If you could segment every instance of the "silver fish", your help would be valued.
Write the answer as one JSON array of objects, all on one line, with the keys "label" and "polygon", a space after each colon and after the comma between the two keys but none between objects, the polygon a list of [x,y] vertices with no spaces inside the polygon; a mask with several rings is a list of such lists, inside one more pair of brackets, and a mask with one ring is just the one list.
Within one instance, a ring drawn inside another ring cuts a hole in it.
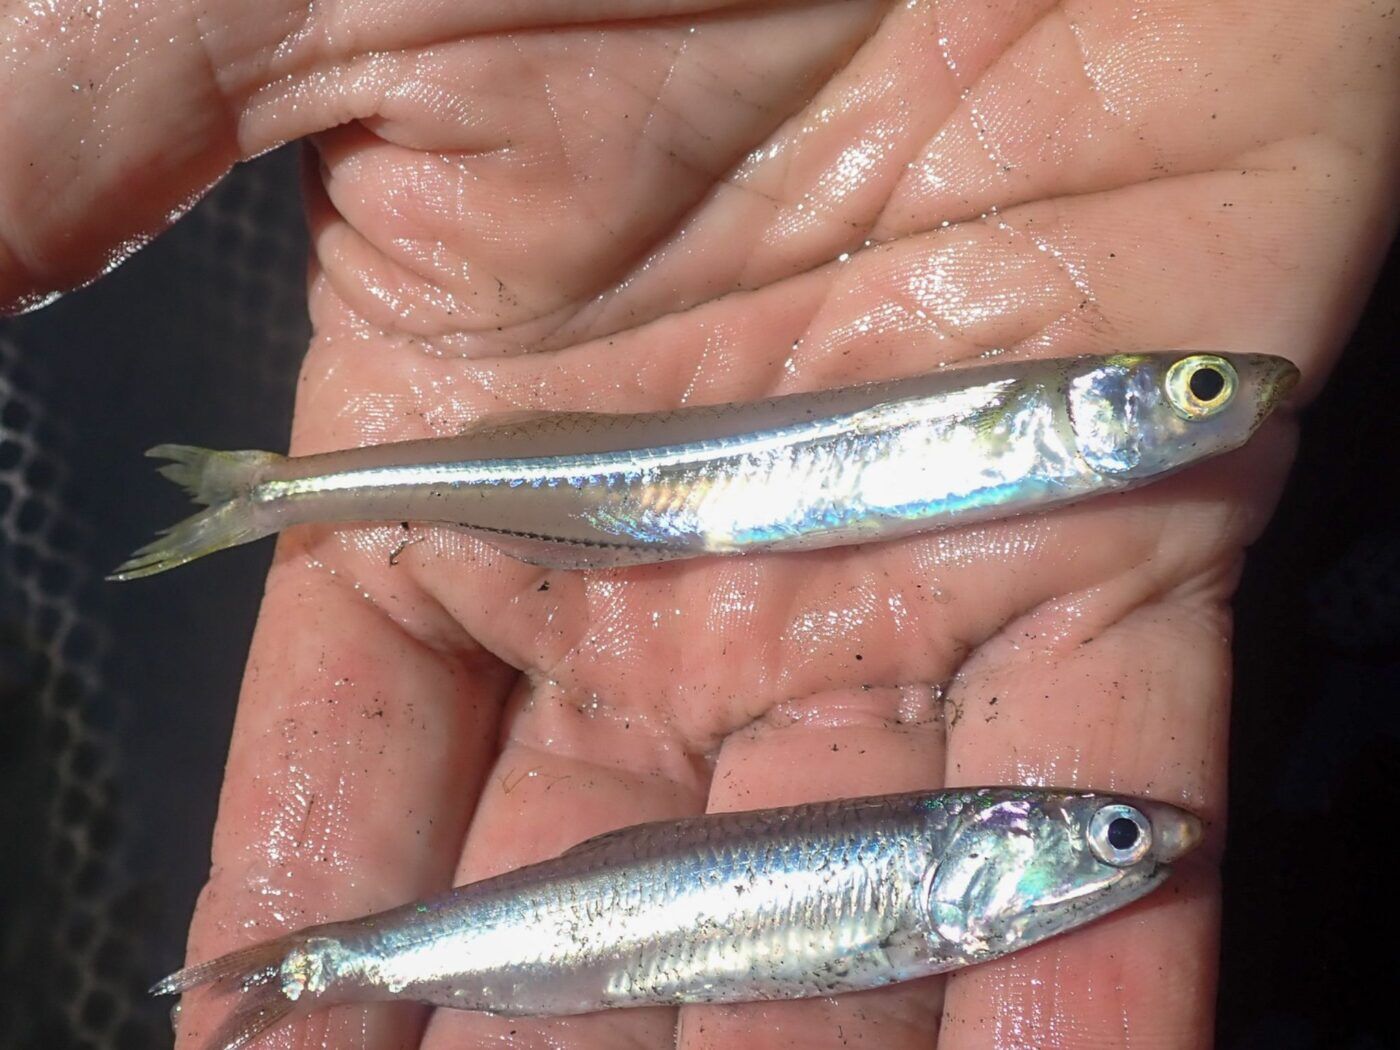
[{"label": "silver fish", "polygon": [[488,423],[455,437],[396,443],[289,459],[269,452],[217,452],[180,445],[159,445],[147,454],[173,461],[160,469],[209,508],[180,523],[114,571],[115,580],[150,575],[302,522],[411,521],[458,525],[524,562],[559,568],[599,568],[756,550],[788,550],[860,543],[1062,505],[1100,493],[1134,487],[1244,443],[1297,379],[1297,369],[1281,357],[1192,353],[1080,357],[963,368],[910,378],[753,402],[647,414],[541,413]]},{"label": "silver fish", "polygon": [[1194,848],[1203,834],[1198,818],[1168,804],[1086,792],[1049,789],[973,788],[836,801],[642,824],[592,838],[557,857],[417,903],[351,921],[316,926],[178,972],[155,985],[154,993],[180,993],[210,981],[238,995],[228,1019],[208,1043],[209,1050],[235,1050],[289,1016],[336,1003],[399,1000],[516,1016],[564,1015],[627,1007],[805,998],[869,989],[984,962],[1085,924],[1151,892],[1168,877],[1168,864]]}]

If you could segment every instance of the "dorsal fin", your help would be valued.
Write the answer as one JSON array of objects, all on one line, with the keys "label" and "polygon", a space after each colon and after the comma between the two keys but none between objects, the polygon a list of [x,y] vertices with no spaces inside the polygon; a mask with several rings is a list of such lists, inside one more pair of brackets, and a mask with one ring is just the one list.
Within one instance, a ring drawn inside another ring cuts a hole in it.
[{"label": "dorsal fin", "polygon": [[591,851],[619,840],[626,835],[635,831],[637,826],[633,825],[609,831],[585,839],[564,851],[560,856],[571,856]]}]

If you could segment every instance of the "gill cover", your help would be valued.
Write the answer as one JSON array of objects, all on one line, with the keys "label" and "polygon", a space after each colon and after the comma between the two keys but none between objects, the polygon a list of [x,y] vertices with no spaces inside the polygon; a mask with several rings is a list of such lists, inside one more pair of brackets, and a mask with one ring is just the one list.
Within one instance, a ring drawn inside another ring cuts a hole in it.
[{"label": "gill cover", "polygon": [[1150,408],[1157,399],[1156,378],[1151,369],[1142,366],[1142,358],[1110,358],[1109,362],[1073,376],[1068,385],[1068,408],[1080,456],[1092,469],[1103,474],[1132,477],[1144,460],[1144,450],[1150,438],[1145,428],[1151,416]]},{"label": "gill cover", "polygon": [[1283,359],[1254,355],[1225,356],[1200,352],[1177,355],[1155,354],[1122,355],[1088,360],[1067,374],[1065,389],[1068,413],[1080,457],[1095,473],[1127,481],[1154,477],[1243,445],[1291,382],[1297,371]]},{"label": "gill cover", "polygon": [[1057,801],[1038,801],[1030,798],[1001,801],[964,816],[965,824],[936,861],[927,876],[924,907],[932,932],[949,945],[958,945],[969,963],[995,957],[1063,932],[1146,893],[1166,877],[1167,871],[1152,855],[1150,825],[1144,824],[1145,839],[1134,857],[1105,858],[1091,846],[1089,833],[1096,814],[1104,808],[1113,819],[1129,808],[1106,798],[1066,796]]}]

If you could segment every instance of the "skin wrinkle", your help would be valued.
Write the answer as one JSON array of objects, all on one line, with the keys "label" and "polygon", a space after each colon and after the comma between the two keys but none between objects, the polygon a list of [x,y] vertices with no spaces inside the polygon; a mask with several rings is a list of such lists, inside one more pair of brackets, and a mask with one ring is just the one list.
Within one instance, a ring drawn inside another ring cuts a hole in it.
[{"label": "skin wrinkle", "polygon": [[[950,120],[997,66],[998,61],[1013,50],[1045,21],[1051,13],[1061,8],[1062,0],[1056,0],[1050,7],[1039,15],[997,52],[997,59],[978,70],[970,82],[963,83],[951,106],[914,156],[920,155],[945,127]],[[905,173],[897,178],[888,195],[884,206],[877,211],[865,231],[865,237],[876,237],[891,204],[899,195],[910,175],[910,160],[906,157]],[[946,49],[940,45],[940,55],[953,83],[958,84],[962,79]],[[934,24],[938,40],[946,39],[943,29],[939,0],[930,0],[934,14]],[[922,232],[931,232],[941,221],[954,222],[965,221],[972,216],[957,217],[948,215],[930,221],[929,226]]]},{"label": "skin wrinkle", "polygon": [[[560,152],[569,170],[576,170],[577,165],[568,150],[568,137],[565,133],[548,77],[541,82]],[[601,296],[585,299],[564,305],[551,312],[556,318],[551,327],[538,337],[539,341],[546,343],[589,306],[597,302]],[[629,272],[634,272],[658,251],[658,239],[664,246],[669,232],[663,228],[654,240],[643,243],[634,254],[634,259],[641,259],[642,263],[623,264],[622,275],[616,283],[620,286],[625,285]],[[395,263],[432,284],[436,275],[430,271],[415,265],[412,260],[395,259]],[[448,352],[432,339],[426,338],[415,344],[428,353],[443,355]],[[701,197],[692,208],[685,210],[678,221],[678,226],[683,224],[687,215],[704,205],[709,198],[708,194]],[[698,175],[706,173],[670,152],[671,160]],[[518,40],[512,38],[511,44],[522,61],[528,60]],[[518,328],[535,323],[540,317],[511,326]],[[478,152],[454,151],[455,155],[482,155]],[[602,216],[594,216],[602,229],[607,230]],[[639,148],[645,136],[638,138]],[[682,51],[687,40],[682,38]],[[679,52],[672,63],[679,61]],[[483,329],[490,327],[489,319]]]},{"label": "skin wrinkle", "polygon": [[[460,40],[512,30],[536,33],[605,26],[619,28],[638,25],[649,26],[664,20],[683,20],[689,23],[709,18],[723,18],[751,11],[760,12],[779,6],[806,8],[823,6],[834,0],[784,0],[779,4],[764,3],[760,0],[718,0],[692,3],[680,0],[672,5],[663,4],[665,14],[651,13],[629,16],[598,3],[513,4],[509,16],[494,18],[488,4],[465,8],[453,4],[454,12],[479,17],[480,21],[472,26],[443,26],[429,37],[407,37],[390,45],[372,36],[361,43],[349,35],[336,57],[342,60],[363,51],[410,50],[435,46],[445,39]],[[616,8],[644,7],[621,0]],[[561,8],[567,8],[571,18],[559,17]]]},{"label": "skin wrinkle", "polygon": [[[1189,577],[1163,590],[1160,595],[1161,601],[1177,601],[1185,603],[1207,601],[1217,594],[1234,592],[1244,568],[1245,557],[1242,553],[1237,558]],[[1227,628],[1230,622],[1228,607],[1218,610],[1224,617]]]},{"label": "skin wrinkle", "polygon": [[202,8],[192,6],[190,10],[190,34],[196,45],[208,77],[208,84],[220,104],[226,134],[230,139],[237,140],[240,120],[237,106],[225,89],[219,69],[209,46],[207,34],[204,27],[205,13]]},{"label": "skin wrinkle", "polygon": [[[560,118],[554,93],[548,75],[544,75],[541,81],[542,94],[554,129],[558,151],[567,170],[574,175],[573,181],[577,181],[577,166],[567,145],[568,139],[564,131],[563,123]],[[521,61],[525,62],[525,55],[519,41],[512,37],[511,43]]]},{"label": "skin wrinkle", "polygon": [[[252,69],[259,77],[245,87],[231,69],[224,68],[216,59],[209,43],[210,16],[206,7],[191,2],[189,9],[192,31],[208,71],[211,85],[226,114],[226,122],[239,146],[242,159],[250,159],[316,129],[306,127],[284,136],[250,134],[249,126],[260,105],[278,86],[295,83],[295,72],[277,73],[277,67],[282,60],[292,60],[291,53],[297,51],[296,42],[308,38],[318,9],[314,0],[305,0],[287,5],[290,10],[300,9],[301,15],[294,26],[264,48],[268,58],[251,59]],[[307,76],[315,74],[314,66]]]},{"label": "skin wrinkle", "polygon": [[[728,172],[716,177],[711,188],[677,216],[669,230],[662,229],[636,253],[632,265],[623,267],[612,288],[623,289],[663,250],[674,245],[683,236],[691,219],[711,202],[716,194],[726,189],[740,189],[778,205],[782,203],[778,198],[736,181],[736,174],[744,168],[752,154],[761,149],[761,144],[754,144],[740,154]],[[846,63],[836,68],[830,75],[829,80],[838,79],[882,27],[882,20],[875,23],[865,38],[854,46]],[[798,110],[789,113],[779,121],[778,130],[769,134],[769,140],[806,107],[806,103],[798,103]],[[609,291],[605,286],[598,294],[577,307],[580,312],[585,306],[605,302]],[[668,84],[689,40],[684,39],[666,79]],[[554,335],[561,331],[573,318],[565,314],[549,335]],[[730,292],[689,304],[688,309],[714,302]],[[671,158],[697,175],[705,173],[699,168],[686,165],[674,153]],[[645,124],[649,127],[660,97],[654,99]],[[628,329],[619,329],[592,336],[598,338],[624,333]],[[744,283],[732,292],[756,290]],[[549,349],[549,336],[540,341],[544,349]],[[638,146],[646,136],[638,136]],[[826,0],[815,6],[825,6]]]},{"label": "skin wrinkle", "polygon": [[[465,673],[482,676],[507,672],[508,683],[502,688],[502,697],[507,696],[520,672],[506,664],[472,639],[467,638],[457,646],[447,647],[421,631],[415,630],[396,618],[379,602],[363,591],[358,589],[334,568],[322,560],[308,555],[301,565],[324,579],[331,580],[333,585],[351,594],[381,616],[394,630],[432,656],[441,660],[448,661]],[[436,608],[441,608],[434,596],[420,591],[421,598]]]},{"label": "skin wrinkle", "polygon": [[[697,740],[695,744],[708,753],[721,747],[729,740],[739,738],[749,741],[760,740],[765,734],[797,728],[808,728],[816,719],[814,712],[826,710],[822,698],[830,698],[833,705],[840,696],[868,697],[872,694],[880,694],[876,702],[892,706],[887,716],[858,709],[849,716],[845,707],[839,707],[836,721],[821,721],[818,726],[824,729],[849,725],[889,727],[899,726],[912,730],[941,724],[945,706],[942,700],[945,685],[924,681],[913,681],[889,685],[878,683],[863,683],[855,687],[825,690],[802,696],[793,696],[765,704],[762,711],[751,720],[734,726],[718,738]],[[921,720],[905,718],[904,694],[911,690],[928,693],[935,713],[933,718]]]},{"label": "skin wrinkle", "polygon": [[[553,757],[560,757],[599,776],[612,778],[627,787],[661,778],[678,790],[701,795],[711,769],[707,757],[714,750],[701,750],[684,735],[651,736],[652,746],[679,745],[679,760],[686,768],[686,777],[676,776],[676,770],[659,770],[648,752],[647,759],[630,762],[631,750],[618,750],[613,754],[620,762],[607,762],[587,750],[595,742],[591,735],[575,733],[567,736],[563,746],[554,738],[543,738],[538,733],[548,725],[536,726],[542,715],[515,719],[497,761],[513,748],[534,754],[539,763],[532,769],[540,769]],[[616,729],[617,742],[623,742],[623,734],[638,731],[644,732],[645,718],[639,714],[630,719],[633,729]],[[501,773],[501,788],[507,792],[513,789],[503,782],[522,773],[513,767]]]},{"label": "skin wrinkle", "polygon": [[[1086,645],[1095,637],[1107,633],[1142,609],[1160,603],[1169,594],[1162,582],[1153,578],[1149,563],[1128,570],[1122,575],[1049,599],[1010,617],[978,643],[969,647],[968,654],[947,682],[947,692],[952,697],[960,686],[965,669],[976,668],[985,656],[987,647],[1009,644],[1018,649],[1031,649],[1049,659],[1065,656]],[[1115,612],[1107,618],[1096,618],[1089,638],[1082,637],[1084,632],[1063,631],[1061,637],[1050,636],[1050,646],[1034,646],[1015,636],[1025,634],[1026,627],[1036,627],[1036,641],[1048,633],[1040,620],[1079,600],[1100,597],[1115,584],[1122,584],[1144,577],[1148,578],[1124,599],[1114,603]]]},{"label": "skin wrinkle", "polygon": [[[725,178],[716,183],[716,192],[722,189],[732,189],[751,194],[768,201],[777,209],[784,207],[787,202],[772,194],[766,193],[749,184],[748,180],[740,177],[747,174],[752,155],[762,152],[761,147],[754,147]],[[852,257],[860,250],[860,245],[869,240],[884,209],[876,209],[874,221],[867,225],[851,223],[853,235],[848,239]],[[885,27],[885,20],[889,18],[889,14],[872,28],[864,41],[857,47],[848,64],[829,78],[828,85],[836,80],[859,56],[864,48],[868,47]],[[795,162],[795,149],[784,152],[785,161],[789,166]],[[755,287],[750,279],[740,278],[743,289],[751,289]],[[800,276],[828,263],[820,263],[807,270],[787,276]],[[799,114],[792,114],[788,120],[794,119]]]},{"label": "skin wrinkle", "polygon": [[775,366],[773,379],[769,388],[774,394],[785,391],[791,378],[789,363],[795,363],[796,355],[812,334],[813,319],[822,316],[832,304],[832,297],[836,291],[835,282],[831,282],[822,290],[821,295],[802,327],[800,336],[793,342],[791,353],[781,362],[774,362]]},{"label": "skin wrinkle", "polygon": [[[537,666],[534,671],[535,675],[544,680],[554,683],[560,683],[566,665],[582,650],[584,642],[595,634],[597,626],[591,611],[589,615],[581,619],[575,632],[578,640],[561,647],[558,655],[548,666]],[[587,690],[581,690],[581,695],[587,695]],[[594,607],[589,603],[590,610]]]},{"label": "skin wrinkle", "polygon": [[[645,94],[634,84],[629,81],[629,85],[643,100],[648,109],[641,123],[642,129],[636,139],[639,150],[652,133],[652,124],[659,112],[663,112],[670,118],[688,129],[694,134],[699,135],[698,129],[689,123],[683,114],[661,104],[661,98],[671,83],[682,60],[686,54],[690,38],[684,37],[672,50],[666,73],[661,82],[653,93]],[[600,40],[599,47],[600,54],[602,45]]]},{"label": "skin wrinkle", "polygon": [[1078,25],[1063,6],[1059,5],[1060,12],[1063,16],[1068,32],[1076,47],[1080,58],[1085,78],[1100,106],[1106,113],[1116,117],[1121,117],[1120,111],[1111,101],[1105,89],[1091,70],[1095,64],[1092,60]]},{"label": "skin wrinkle", "polygon": [[[670,229],[663,228],[647,241],[640,244],[630,263],[621,263],[620,276],[611,285],[621,289],[661,251],[673,245],[678,237],[682,235],[689,218],[708,204],[717,189],[726,184],[722,177],[713,189],[704,194],[691,206],[681,211]],[[580,314],[591,306],[595,307],[608,300],[605,288],[596,295],[562,306],[551,312],[555,318],[548,329],[534,337],[530,342],[545,346]],[[566,148],[568,137],[564,131],[550,83],[547,77],[543,84],[556,137],[570,171],[578,167]],[[427,336],[418,344],[425,350],[438,356],[448,356],[451,352],[438,341]],[[704,170],[689,163],[673,152],[667,151],[673,162],[698,175],[709,176]],[[855,45],[850,61],[854,60],[864,44],[879,28],[878,22],[864,41]],[[504,332],[534,324],[540,317],[506,327]],[[511,44],[523,61],[526,57],[519,42],[512,38]],[[741,155],[736,164],[743,165],[746,155]],[[432,275],[419,273],[430,280]],[[772,199],[767,194],[759,194],[767,199]],[[481,330],[490,328],[489,322]]]},{"label": "skin wrinkle", "polygon": [[456,645],[447,644],[446,639],[435,639],[421,629],[415,629],[389,609],[383,601],[353,581],[352,568],[336,558],[341,548],[334,546],[323,554],[316,552],[316,542],[301,542],[296,530],[289,530],[288,539],[279,542],[277,560],[298,560],[303,567],[332,581],[335,586],[364,602],[396,629],[427,650],[442,656],[450,656],[465,663],[483,657],[496,658],[472,639],[444,607],[436,596],[409,578],[399,582],[414,589],[410,601],[428,605],[438,623],[450,625],[459,639]]},{"label": "skin wrinkle", "polygon": [[[652,324],[664,322],[733,298],[781,288],[785,285],[835,267],[831,260],[822,260],[803,270],[758,287],[738,287],[691,304],[677,312],[645,319],[633,326],[605,330],[583,342],[549,345],[582,310],[595,304],[607,294],[580,304],[574,309],[559,308],[560,319],[528,351],[533,355],[555,355],[578,351],[589,343],[636,334]],[[1080,199],[1098,197],[1125,189],[1136,189],[1144,185],[1239,173],[1243,175],[1274,174],[1276,169],[1258,168],[1240,169],[1238,165],[1228,164],[1203,170],[1168,174],[1134,181],[1123,186],[1089,190],[1017,202],[1017,207],[1048,206]],[[999,211],[994,223],[991,217],[972,215],[918,229],[849,253],[852,261],[912,238],[944,236],[968,224],[982,224],[1026,238],[1034,246],[1040,243],[1025,230],[1010,225],[1007,220],[1016,217],[1015,209]],[[437,357],[459,356],[443,346],[440,339],[421,335],[399,346]],[[1078,279],[1053,252],[1041,252],[1034,248],[1027,258],[1048,257],[1073,284]],[[470,355],[469,360],[480,363],[516,357],[512,351],[488,352]],[[932,323],[942,334],[964,340],[969,338],[955,329],[940,328],[936,318]],[[1051,326],[1046,323],[1016,343],[1028,342]],[[973,343],[978,350],[998,349],[1002,347]],[[1060,317],[1074,315],[1075,309],[1069,309]],[[387,338],[394,333],[375,328]],[[628,282],[625,276],[617,282],[620,287]]]}]

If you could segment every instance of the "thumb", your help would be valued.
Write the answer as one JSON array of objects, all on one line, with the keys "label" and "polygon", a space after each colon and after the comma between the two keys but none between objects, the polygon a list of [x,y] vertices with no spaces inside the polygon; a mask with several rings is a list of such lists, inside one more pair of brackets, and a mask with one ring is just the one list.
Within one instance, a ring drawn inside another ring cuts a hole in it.
[{"label": "thumb", "polygon": [[89,3],[0,3],[0,156],[0,314],[41,304],[53,293],[97,277],[161,230],[238,160],[278,144],[272,136],[247,127],[246,112],[275,69],[276,50],[307,18],[307,0],[217,0],[214,7],[164,0],[140,4]]}]

